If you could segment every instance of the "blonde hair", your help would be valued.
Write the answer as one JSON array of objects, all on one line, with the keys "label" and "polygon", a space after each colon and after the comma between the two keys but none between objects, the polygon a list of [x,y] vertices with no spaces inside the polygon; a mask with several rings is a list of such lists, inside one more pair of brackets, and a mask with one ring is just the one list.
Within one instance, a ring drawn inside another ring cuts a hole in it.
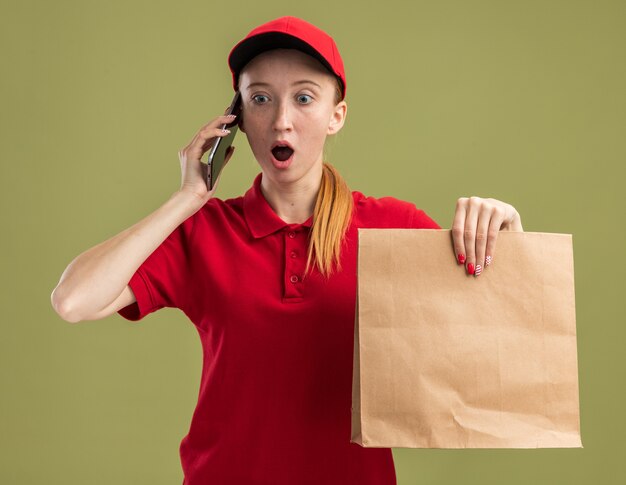
[{"label": "blonde hair", "polygon": [[308,255],[305,274],[310,272],[313,259],[321,274],[327,278],[331,276],[334,270],[341,271],[340,253],[344,237],[351,220],[354,204],[351,192],[345,181],[334,167],[328,163],[324,162],[321,183],[316,202],[313,215],[313,222],[309,238]]}]

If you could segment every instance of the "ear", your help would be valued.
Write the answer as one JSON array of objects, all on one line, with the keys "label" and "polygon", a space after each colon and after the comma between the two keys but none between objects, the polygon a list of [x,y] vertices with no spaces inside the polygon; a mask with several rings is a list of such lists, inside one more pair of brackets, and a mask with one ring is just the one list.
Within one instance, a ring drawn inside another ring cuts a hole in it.
[{"label": "ear", "polygon": [[340,131],[344,124],[347,113],[347,103],[344,101],[340,101],[334,108],[328,125],[327,134],[331,135],[335,134]]}]

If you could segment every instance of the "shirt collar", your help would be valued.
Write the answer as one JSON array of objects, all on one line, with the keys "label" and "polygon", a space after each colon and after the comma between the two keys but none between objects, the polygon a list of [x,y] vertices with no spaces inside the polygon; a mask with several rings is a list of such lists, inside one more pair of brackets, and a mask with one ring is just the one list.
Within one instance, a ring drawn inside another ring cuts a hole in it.
[{"label": "shirt collar", "polygon": [[258,238],[264,237],[286,227],[292,228],[303,227],[311,227],[313,216],[309,217],[306,221],[300,224],[290,224],[282,220],[273,210],[265,198],[260,187],[263,173],[259,173],[256,177],[252,186],[244,195],[243,206],[244,217],[253,237]]}]

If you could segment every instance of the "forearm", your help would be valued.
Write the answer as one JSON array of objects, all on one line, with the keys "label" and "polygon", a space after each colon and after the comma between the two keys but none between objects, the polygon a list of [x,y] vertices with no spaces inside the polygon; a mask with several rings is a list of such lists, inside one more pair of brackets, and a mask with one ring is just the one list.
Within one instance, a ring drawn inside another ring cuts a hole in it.
[{"label": "forearm", "polygon": [[57,286],[52,293],[52,303],[58,314],[67,319],[83,319],[101,310],[114,301],[122,292],[137,269],[160,244],[185,220],[196,212],[203,205],[199,198],[191,194],[177,191],[169,200],[142,220],[120,233],[82,253],[73,260],[64,271]]}]

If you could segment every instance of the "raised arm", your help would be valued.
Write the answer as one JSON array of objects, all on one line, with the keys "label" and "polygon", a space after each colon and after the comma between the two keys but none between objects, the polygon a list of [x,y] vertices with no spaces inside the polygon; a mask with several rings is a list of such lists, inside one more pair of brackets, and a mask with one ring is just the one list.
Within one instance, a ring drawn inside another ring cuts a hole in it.
[{"label": "raised arm", "polygon": [[[135,272],[148,257],[179,225],[196,212],[212,197],[217,188],[219,177],[212,191],[208,191],[206,185],[206,165],[200,161],[203,154],[207,151],[215,137],[227,135],[218,128],[223,123],[229,122],[233,119],[220,115],[202,128],[179,154],[181,169],[181,187],[158,209],[131,227],[80,254],[68,265],[51,295],[52,307],[67,322],[101,319],[136,301],[128,283]],[[226,157],[226,163],[233,154],[233,146]]]}]

